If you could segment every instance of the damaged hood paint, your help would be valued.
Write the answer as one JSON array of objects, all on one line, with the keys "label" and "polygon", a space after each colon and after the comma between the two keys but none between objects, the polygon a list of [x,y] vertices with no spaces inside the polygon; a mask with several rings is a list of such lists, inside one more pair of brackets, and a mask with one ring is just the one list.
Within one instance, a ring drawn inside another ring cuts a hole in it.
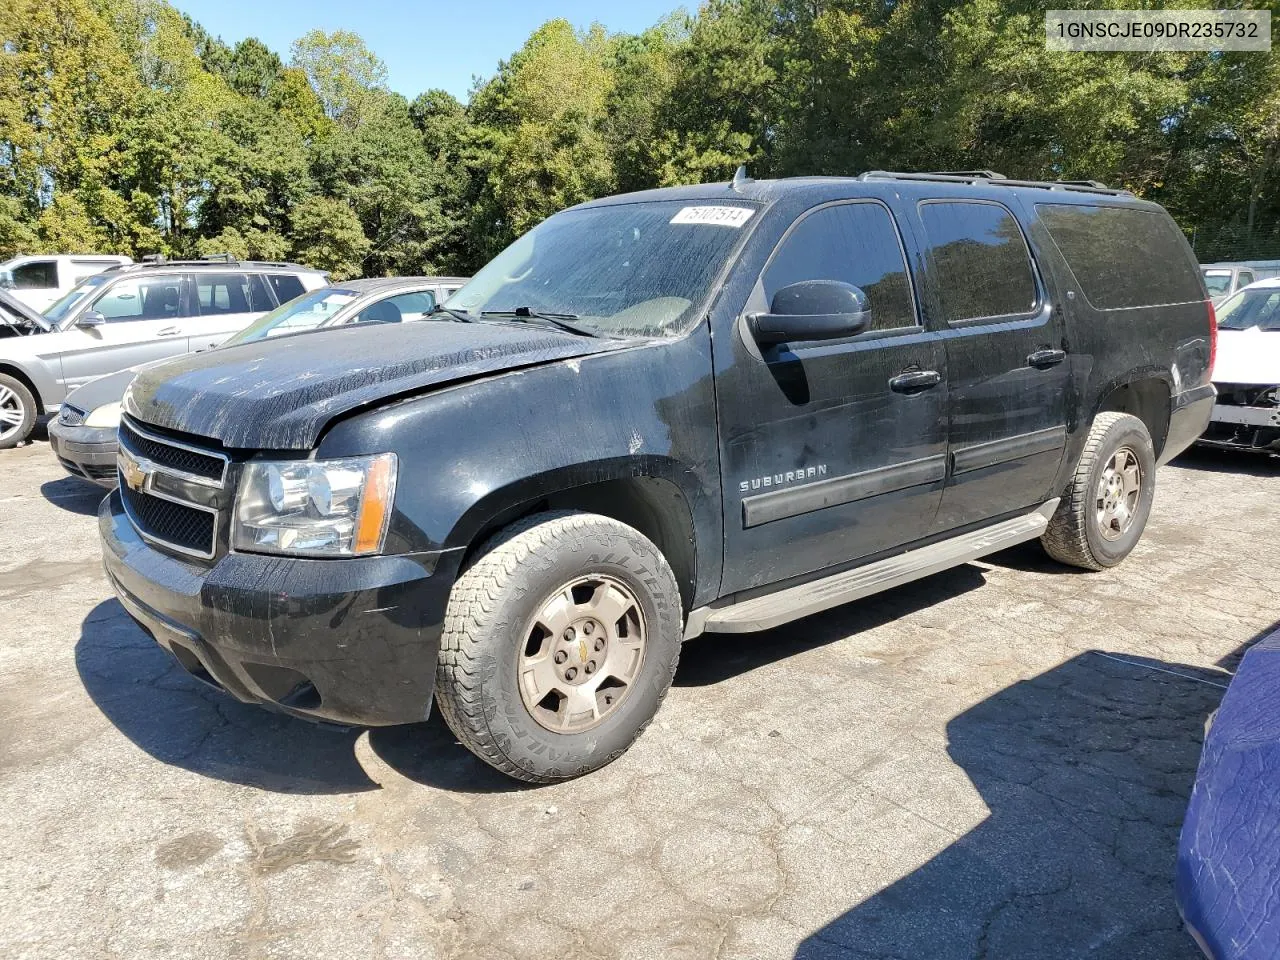
[{"label": "damaged hood paint", "polygon": [[387,325],[356,325],[312,332],[303,337],[281,337],[194,354],[140,371],[125,395],[124,410],[146,424],[218,440],[228,448],[278,449],[313,449],[327,424],[337,417],[363,407],[473,377],[623,348],[627,341],[586,338],[530,324],[462,323],[440,321]]}]

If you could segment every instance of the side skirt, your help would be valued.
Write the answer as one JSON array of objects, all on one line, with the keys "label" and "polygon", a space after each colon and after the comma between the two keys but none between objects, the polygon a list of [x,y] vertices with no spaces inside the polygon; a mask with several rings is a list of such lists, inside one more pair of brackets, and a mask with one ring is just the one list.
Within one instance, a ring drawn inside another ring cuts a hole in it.
[{"label": "side skirt", "polygon": [[727,605],[702,607],[690,611],[685,632],[685,640],[706,632],[740,633],[764,630],[922,578],[1040,536],[1060,503],[1056,497],[1031,512],[973,531],[826,577]]}]

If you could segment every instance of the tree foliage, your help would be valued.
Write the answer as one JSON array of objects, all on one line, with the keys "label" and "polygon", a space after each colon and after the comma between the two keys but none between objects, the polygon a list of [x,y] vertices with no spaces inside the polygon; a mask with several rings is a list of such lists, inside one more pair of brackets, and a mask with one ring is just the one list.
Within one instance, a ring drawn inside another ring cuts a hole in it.
[{"label": "tree foliage", "polygon": [[311,31],[294,43],[287,62],[254,37],[228,46],[162,0],[9,0],[0,7],[0,255],[41,250],[94,250],[190,256],[225,251],[243,257],[301,259],[341,276],[472,271],[514,237],[564,206],[605,194],[670,184],[725,179],[744,161],[755,175],[854,174],[867,169],[996,169],[1015,177],[1105,180],[1164,203],[1195,238],[1203,256],[1280,256],[1280,59],[1261,53],[1082,54],[1045,51],[1042,8],[1012,0],[706,0],[695,14],[678,13],[634,36],[549,20],[461,102],[440,90],[409,100],[388,90],[386,67],[355,33]]}]

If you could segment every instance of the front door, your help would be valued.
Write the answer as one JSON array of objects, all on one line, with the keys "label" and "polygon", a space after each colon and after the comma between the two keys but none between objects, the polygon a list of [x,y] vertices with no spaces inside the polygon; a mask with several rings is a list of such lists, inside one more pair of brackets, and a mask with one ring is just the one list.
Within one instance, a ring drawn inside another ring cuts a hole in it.
[{"label": "front door", "polygon": [[1039,505],[1054,495],[1052,488],[1066,444],[1068,368],[1061,310],[1049,300],[1022,229],[1010,209],[1000,203],[974,200],[925,200],[917,206],[918,225],[926,248],[927,279],[941,323],[945,325],[950,421],[950,474],[933,532],[942,532]]},{"label": "front door", "polygon": [[870,556],[925,535],[937,510],[946,468],[946,357],[940,338],[922,328],[899,230],[889,209],[876,200],[826,204],[802,214],[781,239],[748,300],[745,312],[765,312],[779,288],[802,281],[824,279],[853,283],[867,295],[872,319],[864,333],[842,340],[758,347],[741,321],[735,326],[732,363],[718,363],[717,390],[720,430],[725,547],[722,592],[728,593],[766,585]]},{"label": "front door", "polygon": [[87,309],[102,314],[106,323],[88,330],[72,325],[63,335],[69,343],[61,352],[61,364],[67,392],[92,379],[137,365],[187,353],[188,340],[183,326],[184,304],[182,276],[177,274],[154,276],[140,274],[122,278],[108,286]]}]

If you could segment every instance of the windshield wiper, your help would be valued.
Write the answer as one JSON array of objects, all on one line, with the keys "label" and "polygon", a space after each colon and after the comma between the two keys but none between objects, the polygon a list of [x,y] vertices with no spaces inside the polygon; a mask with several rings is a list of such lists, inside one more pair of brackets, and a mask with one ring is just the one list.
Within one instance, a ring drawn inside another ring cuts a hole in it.
[{"label": "windshield wiper", "polygon": [[579,317],[575,314],[535,311],[526,306],[520,306],[511,311],[482,311],[479,316],[511,319],[526,322],[532,319],[541,320],[558,328],[578,335],[596,338],[606,336],[600,332],[574,323]]},{"label": "windshield wiper", "polygon": [[458,310],[437,304],[427,313],[430,317],[441,313],[448,314],[450,317],[459,322],[475,322],[475,318],[465,311]]}]

